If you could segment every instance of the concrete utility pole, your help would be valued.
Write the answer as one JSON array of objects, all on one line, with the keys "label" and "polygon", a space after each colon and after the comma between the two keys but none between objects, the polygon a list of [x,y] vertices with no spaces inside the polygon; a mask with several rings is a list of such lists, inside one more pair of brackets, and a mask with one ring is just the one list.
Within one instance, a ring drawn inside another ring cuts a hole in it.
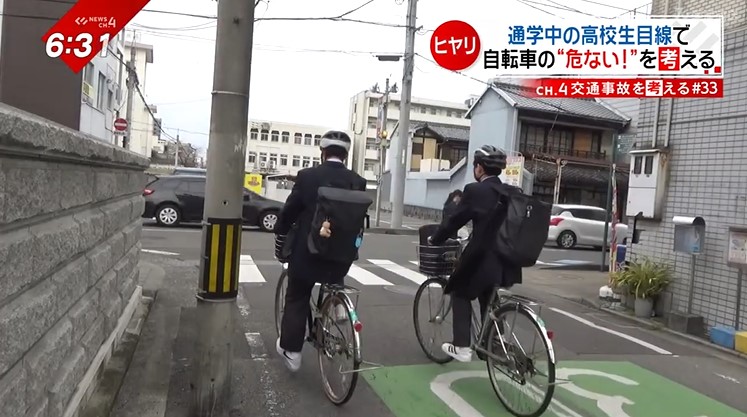
[{"label": "concrete utility pole", "polygon": [[175,148],[175,154],[174,169],[178,168],[179,160],[180,138],[180,131],[181,130],[177,129],[176,141]]},{"label": "concrete utility pole", "polygon": [[133,108],[134,104],[133,100],[135,92],[135,87],[138,82],[135,63],[136,61],[135,38],[135,34],[133,31],[133,38],[130,50],[130,61],[128,62],[127,69],[128,71],[127,86],[126,119],[128,123],[125,136],[123,139],[123,147],[129,150],[130,148],[132,127],[133,123]]},{"label": "concrete utility pole", "polygon": [[417,30],[416,25],[417,0],[408,0],[408,8],[406,28],[407,32],[404,59],[404,69],[400,110],[399,131],[399,138],[391,167],[392,181],[391,191],[392,203],[391,228],[401,228],[404,208],[404,201],[406,178],[406,155],[410,137],[410,115],[413,71],[414,67],[414,49],[415,35]]},{"label": "concrete utility pole", "polygon": [[385,90],[383,98],[381,119],[382,117],[381,125],[382,124],[379,134],[379,153],[378,155],[379,169],[377,181],[376,201],[375,220],[375,226],[380,227],[381,191],[382,177],[384,169],[384,152],[386,151],[387,145],[388,132],[387,129],[389,97],[390,89],[389,78],[386,78]]},{"label": "concrete utility pole", "polygon": [[197,309],[198,325],[196,347],[192,365],[191,385],[193,392],[192,417],[228,417],[232,361],[232,339],[235,327],[235,317],[242,228],[243,180],[248,127],[248,113],[255,2],[242,0],[218,0],[217,28],[206,186],[201,252],[200,272],[197,295]]}]

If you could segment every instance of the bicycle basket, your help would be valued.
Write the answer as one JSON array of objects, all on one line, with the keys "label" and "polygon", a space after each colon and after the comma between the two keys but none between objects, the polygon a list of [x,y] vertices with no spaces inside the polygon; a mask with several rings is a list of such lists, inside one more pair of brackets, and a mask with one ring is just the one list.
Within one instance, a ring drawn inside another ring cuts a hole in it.
[{"label": "bicycle basket", "polygon": [[427,276],[440,277],[450,276],[454,270],[461,251],[461,246],[457,243],[444,246],[437,246],[417,245],[419,267],[419,271]]},{"label": "bicycle basket", "polygon": [[274,255],[277,260],[281,261],[285,261],[283,254],[283,250],[286,240],[287,236],[285,235],[276,235],[275,238],[274,251]]}]

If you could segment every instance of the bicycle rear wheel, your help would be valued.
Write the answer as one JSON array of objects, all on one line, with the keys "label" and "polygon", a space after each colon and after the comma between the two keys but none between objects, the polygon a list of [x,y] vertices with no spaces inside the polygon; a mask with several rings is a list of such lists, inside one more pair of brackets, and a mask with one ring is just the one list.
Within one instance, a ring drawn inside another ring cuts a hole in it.
[{"label": "bicycle rear wheel", "polygon": [[[551,341],[533,311],[519,303],[506,303],[493,313],[494,318],[485,338],[486,349],[490,354],[487,358],[487,368],[492,387],[498,398],[508,411],[518,417],[538,417],[544,413],[552,400],[555,385],[555,361]],[[528,397],[530,408],[523,410],[509,398],[511,394],[521,394],[524,390],[523,396]],[[532,342],[522,344],[518,335],[533,335]],[[529,324],[523,328],[518,330],[516,323],[518,317]],[[533,380],[537,376],[543,377],[547,380],[540,383]],[[534,353],[536,347],[543,348],[543,353]],[[503,331],[498,331],[498,323],[503,323]],[[499,338],[503,338],[504,343],[499,342]],[[509,318],[515,314],[514,320]],[[494,356],[502,359],[497,360]]]},{"label": "bicycle rear wheel", "polygon": [[284,309],[285,296],[287,288],[288,282],[287,275],[287,269],[283,268],[283,270],[280,276],[276,287],[275,302],[275,322],[276,330],[278,337],[280,336],[281,326]]},{"label": "bicycle rear wheel", "polygon": [[[416,336],[421,348],[427,357],[432,361],[439,364],[446,364],[454,359],[442,351],[441,344],[445,341],[442,336],[440,343],[435,339],[435,334],[444,335],[444,330],[447,332],[452,332],[450,322],[447,322],[447,329],[442,329],[443,325],[451,310],[451,298],[443,293],[447,280],[435,277],[428,279],[420,285],[415,296],[413,308],[413,318]],[[428,324],[433,325],[433,332],[434,336],[424,336],[424,332],[421,326],[421,318]],[[424,306],[420,305],[423,298],[427,299]],[[424,307],[424,311],[420,310]]]},{"label": "bicycle rear wheel", "polygon": [[[321,316],[316,329],[317,333],[316,338],[320,343],[318,350],[318,356],[323,388],[326,395],[332,403],[339,406],[346,403],[352,396],[358,382],[358,371],[362,362],[360,348],[360,340],[354,321],[355,313],[351,314],[352,304],[344,294],[330,294],[323,302],[320,310]],[[338,355],[351,363],[349,369],[343,370],[342,364],[338,367],[333,365],[335,372],[325,370],[325,363],[330,361]],[[332,387],[339,385],[332,382],[333,373],[340,377],[339,391]],[[349,331],[343,331],[343,327],[349,327]]]}]

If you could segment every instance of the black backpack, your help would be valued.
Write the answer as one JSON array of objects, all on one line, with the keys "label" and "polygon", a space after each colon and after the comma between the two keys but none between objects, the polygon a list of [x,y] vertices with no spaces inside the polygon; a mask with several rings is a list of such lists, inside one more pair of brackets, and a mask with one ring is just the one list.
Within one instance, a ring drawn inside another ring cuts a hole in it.
[{"label": "black backpack", "polygon": [[[351,263],[357,259],[359,249],[362,243],[365,220],[370,206],[373,202],[372,198],[364,191],[330,186],[323,186],[318,188],[317,206],[312,220],[307,242],[310,253],[317,259],[341,263]],[[330,223],[331,237],[321,237],[320,230],[326,220]]]},{"label": "black backpack", "polygon": [[524,194],[521,188],[505,184],[497,184],[493,187],[499,194],[499,202],[504,204],[503,220],[496,234],[495,242],[498,255],[506,262],[519,267],[530,267],[535,265],[543,248],[548,236],[552,205],[542,201],[532,196]]}]

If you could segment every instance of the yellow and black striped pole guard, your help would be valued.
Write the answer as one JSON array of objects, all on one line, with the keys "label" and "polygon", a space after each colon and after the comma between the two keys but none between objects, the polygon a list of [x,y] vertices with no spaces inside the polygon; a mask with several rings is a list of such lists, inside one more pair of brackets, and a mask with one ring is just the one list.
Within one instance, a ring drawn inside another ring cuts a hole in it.
[{"label": "yellow and black striped pole guard", "polygon": [[236,298],[238,293],[238,279],[241,247],[242,219],[228,219],[208,218],[205,225],[206,229],[203,256],[204,260],[202,274],[199,287],[199,295],[203,298],[208,300],[229,299]]}]

